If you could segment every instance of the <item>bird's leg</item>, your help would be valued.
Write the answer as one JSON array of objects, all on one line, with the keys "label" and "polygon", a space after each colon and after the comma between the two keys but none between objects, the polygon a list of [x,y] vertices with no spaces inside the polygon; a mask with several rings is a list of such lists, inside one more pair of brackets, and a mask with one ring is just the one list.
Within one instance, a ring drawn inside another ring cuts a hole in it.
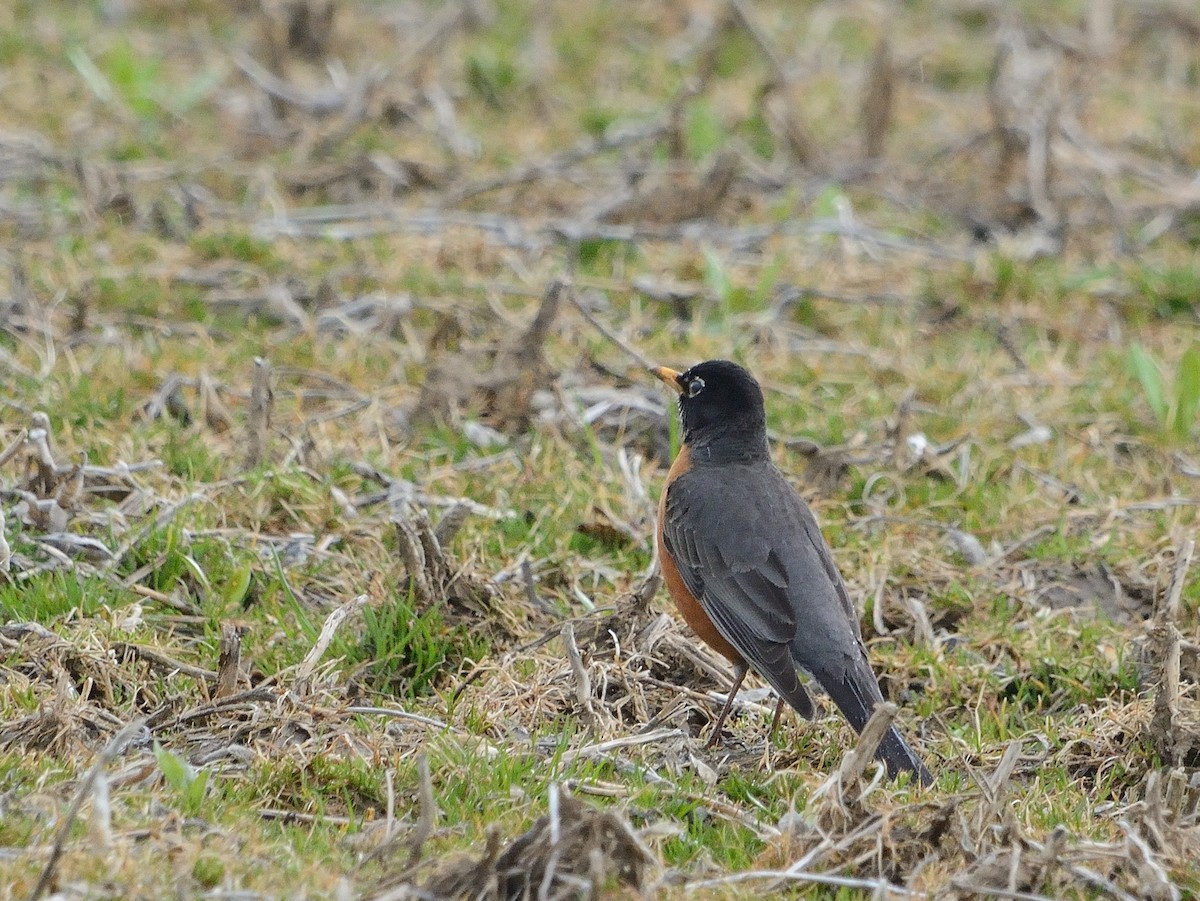
[{"label": "bird's leg", "polygon": [[771,727],[768,736],[768,746],[772,743],[780,723],[785,701],[781,696],[777,704],[773,717]]},{"label": "bird's leg", "polygon": [[748,665],[744,662],[734,665],[734,680],[726,701],[716,721],[709,739],[706,743],[706,747],[712,747],[719,738],[723,724],[731,708],[733,702],[748,671]]},{"label": "bird's leg", "polygon": [[773,744],[773,740],[780,722],[783,709],[785,703],[784,699],[780,697],[773,716],[770,730],[766,742],[765,742],[763,755],[760,761],[760,766],[765,770],[769,770],[772,768],[771,759],[771,753]]}]

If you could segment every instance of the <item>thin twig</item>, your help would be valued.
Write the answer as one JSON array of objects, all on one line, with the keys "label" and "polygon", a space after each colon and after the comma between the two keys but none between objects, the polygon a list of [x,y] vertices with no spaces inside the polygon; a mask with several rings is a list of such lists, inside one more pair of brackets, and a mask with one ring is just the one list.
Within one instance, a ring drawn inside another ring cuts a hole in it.
[{"label": "thin twig", "polygon": [[17,454],[24,447],[28,434],[28,429],[21,429],[14,439],[4,450],[0,451],[0,465],[5,464]]},{"label": "thin twig", "polygon": [[145,718],[139,718],[126,725],[111,738],[79,786],[72,802],[65,815],[51,850],[50,856],[34,888],[28,897],[30,901],[38,901],[45,893],[53,880],[70,832],[84,802],[89,795],[102,770],[120,753],[127,748],[134,736],[147,725]]},{"label": "thin twig", "polygon": [[365,606],[368,601],[368,596],[364,594],[347,601],[329,613],[324,622],[316,642],[303,659],[298,668],[294,683],[294,691],[301,696],[308,694],[310,678],[317,664],[331,643],[338,629],[349,616]]},{"label": "thin twig", "polygon": [[410,841],[410,854],[407,865],[410,869],[419,862],[425,844],[433,832],[437,817],[437,809],[433,791],[428,758],[424,752],[418,756],[418,784],[419,816]]},{"label": "thin twig", "polygon": [[131,654],[167,672],[177,672],[202,682],[215,682],[219,676],[216,672],[178,660],[155,648],[128,642],[119,642],[112,645],[112,652],[118,656],[127,653]]},{"label": "thin twig", "polygon": [[397,709],[371,706],[352,706],[345,709],[347,713],[361,715],[379,715],[408,720],[441,729],[448,729],[448,724],[441,720]]},{"label": "thin twig", "polygon": [[581,301],[580,297],[572,290],[570,297],[572,303],[587,322],[621,350],[644,370],[652,368],[653,364],[644,356],[593,315]]},{"label": "thin twig", "polygon": [[579,757],[588,757],[605,754],[615,749],[654,743],[668,739],[681,737],[683,733],[678,728],[664,728],[649,733],[627,736],[598,743],[580,748],[568,750],[562,754],[560,759],[563,764],[569,763]]},{"label": "thin twig", "polygon": [[501,174],[468,184],[450,194],[446,201],[448,206],[456,205],[481,194],[502,188],[528,183],[562,174],[590,157],[643,142],[657,140],[670,129],[670,122],[661,120],[623,130],[609,129],[599,137],[584,140],[575,147],[558,153],[541,161],[525,165]]},{"label": "thin twig", "polygon": [[788,881],[869,890],[873,893],[872,897],[885,898],[891,895],[908,898],[925,898],[929,896],[924,892],[911,890],[882,879],[869,879],[821,873],[795,872],[788,870],[763,870],[736,873],[726,876],[689,883],[685,887],[686,891],[691,892],[743,883],[750,881]]},{"label": "thin twig", "polygon": [[[246,705],[278,701],[279,697],[274,690],[261,685],[217,701],[201,705],[179,713],[170,720],[169,728],[176,728],[189,721],[206,719],[232,709]],[[164,722],[171,712],[169,707],[163,707],[148,720],[147,725],[154,729]]]},{"label": "thin twig", "polygon": [[589,729],[595,729],[598,724],[597,715],[592,702],[591,680],[582,659],[575,637],[572,623],[568,621],[562,625],[561,635],[566,653],[570,664],[574,680],[577,701],[583,709]]},{"label": "thin twig", "polygon": [[520,571],[525,589],[526,597],[532,608],[558,617],[559,612],[553,605],[541,597],[536,588],[535,579],[531,562],[527,556],[523,556],[520,562]]}]

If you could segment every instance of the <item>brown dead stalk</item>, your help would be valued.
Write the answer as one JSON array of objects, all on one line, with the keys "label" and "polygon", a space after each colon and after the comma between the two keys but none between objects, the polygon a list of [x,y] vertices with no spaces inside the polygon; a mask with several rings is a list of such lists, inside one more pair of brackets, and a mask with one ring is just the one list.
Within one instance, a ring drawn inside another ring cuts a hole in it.
[{"label": "brown dead stalk", "polygon": [[223,623],[220,643],[216,687],[213,697],[217,699],[228,697],[237,691],[241,680],[241,654],[243,630],[236,623]]},{"label": "brown dead stalk", "polygon": [[884,702],[877,705],[858,739],[856,746],[845,755],[837,771],[827,779],[813,795],[813,800],[818,803],[816,816],[818,821],[831,825],[840,823],[844,826],[849,820],[852,810],[858,807],[864,792],[856,798],[851,798],[850,793],[861,781],[875,757],[876,750],[893,723],[898,712],[898,706],[889,702]]},{"label": "brown dead stalk", "polygon": [[490,832],[485,848],[476,857],[445,862],[419,884],[411,871],[364,895],[365,901],[398,901],[416,898],[469,898],[485,901],[526,898],[562,901],[583,897],[600,897],[610,879],[639,892],[648,890],[658,870],[657,860],[618,810],[593,807],[573,797],[555,783],[549,789],[548,812],[527,831],[503,847],[498,831]]},{"label": "brown dead stalk", "polygon": [[1154,701],[1154,712],[1150,725],[1150,737],[1158,753],[1169,765],[1179,765],[1190,748],[1180,745],[1190,745],[1190,741],[1184,741],[1178,722],[1181,645],[1181,635],[1176,624],[1184,585],[1195,547],[1195,541],[1189,538],[1176,550],[1176,562],[1170,586],[1151,628],[1148,640],[1150,659],[1161,661],[1159,671],[1158,685]]},{"label": "brown dead stalk", "polygon": [[302,697],[308,694],[311,687],[313,674],[318,663],[328,648],[340,627],[350,615],[362,609],[368,601],[367,595],[359,595],[331,611],[325,620],[315,643],[306,654],[297,670],[294,683],[294,692]]},{"label": "brown dead stalk", "polygon": [[252,469],[266,460],[274,401],[271,385],[272,368],[270,362],[261,357],[255,357],[250,406],[247,422],[246,439],[245,469]]},{"label": "brown dead stalk", "polygon": [[861,103],[863,136],[863,154],[866,159],[871,160],[882,157],[887,136],[892,124],[895,89],[897,77],[890,41],[885,36],[879,42],[873,55],[865,84]]},{"label": "brown dead stalk", "polygon": [[[452,537],[458,527],[441,529],[442,522],[435,529],[425,509],[413,509],[404,501],[398,499],[392,503],[392,521],[408,579],[407,589],[423,609],[443,604],[452,599],[471,607],[487,607],[496,591],[492,584],[463,566],[448,554],[439,538],[439,530]],[[443,521],[453,515],[457,519],[456,507],[443,516]]]}]

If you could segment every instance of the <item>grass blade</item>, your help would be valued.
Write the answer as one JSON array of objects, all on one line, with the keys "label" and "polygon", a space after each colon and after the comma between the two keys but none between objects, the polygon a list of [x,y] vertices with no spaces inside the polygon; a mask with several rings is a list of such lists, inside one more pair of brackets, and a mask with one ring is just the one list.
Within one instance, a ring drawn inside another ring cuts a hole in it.
[{"label": "grass blade", "polygon": [[1189,434],[1200,410],[1200,349],[1191,346],[1184,354],[1179,363],[1175,383],[1176,404],[1174,427],[1177,437],[1186,438]]},{"label": "grass blade", "polygon": [[1144,395],[1160,426],[1166,425],[1168,414],[1168,407],[1163,379],[1157,363],[1142,345],[1134,343],[1129,349],[1127,357],[1127,364],[1131,374],[1135,376],[1141,385]]}]

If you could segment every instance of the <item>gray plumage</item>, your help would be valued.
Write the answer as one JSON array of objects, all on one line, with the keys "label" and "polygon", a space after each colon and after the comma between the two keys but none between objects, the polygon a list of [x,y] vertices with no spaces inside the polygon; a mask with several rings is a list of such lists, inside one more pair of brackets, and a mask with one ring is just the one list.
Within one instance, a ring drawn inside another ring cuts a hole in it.
[{"label": "gray plumage", "polygon": [[[807,719],[813,717],[813,704],[797,674],[797,667],[809,672],[825,690],[858,733],[883,697],[867,657],[856,612],[812,511],[769,459],[712,463],[694,452],[691,468],[669,484],[662,536],[683,580],[721,634],[784,699]],[[892,776],[909,770],[925,785],[933,778],[893,725],[876,752]]]}]

